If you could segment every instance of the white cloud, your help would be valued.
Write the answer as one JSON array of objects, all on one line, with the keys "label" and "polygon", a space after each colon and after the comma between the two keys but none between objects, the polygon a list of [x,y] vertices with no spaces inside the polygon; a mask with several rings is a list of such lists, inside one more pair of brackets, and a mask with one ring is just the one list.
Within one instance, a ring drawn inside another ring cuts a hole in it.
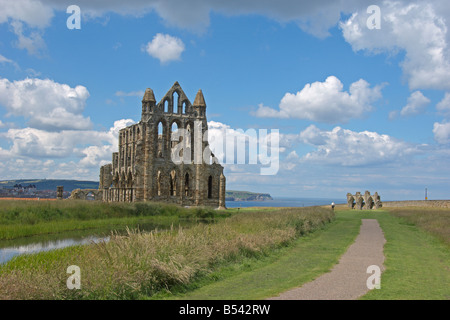
[{"label": "white cloud", "polygon": [[16,70],[20,70],[20,68],[18,64],[14,61],[10,59],[9,59],[4,56],[0,54],[0,64],[9,64],[13,65],[16,69]]},{"label": "white cloud", "polygon": [[430,100],[426,97],[419,91],[416,91],[412,93],[408,99],[407,104],[400,112],[401,116],[410,116],[419,114],[423,113],[426,107],[430,102]]},{"label": "white cloud", "polygon": [[123,119],[114,122],[114,126],[107,131],[98,131],[88,130],[84,131],[68,130],[57,132],[49,132],[33,128],[11,129],[1,135],[12,144],[9,150],[0,149],[0,157],[4,166],[0,166],[0,176],[7,178],[28,177],[67,178],[75,179],[80,178],[98,179],[98,171],[101,165],[111,162],[112,153],[118,151],[118,134],[120,129],[135,123],[132,119]]},{"label": "white cloud", "polygon": [[[356,7],[367,6],[370,0],[343,0],[313,1],[281,0],[276,2],[270,1],[239,1],[235,0],[223,1],[197,0],[186,1],[182,0],[136,0],[125,2],[118,0],[111,0],[107,2],[84,0],[78,0],[77,3],[87,16],[101,16],[108,12],[114,12],[125,15],[131,14],[141,16],[151,11],[156,11],[168,25],[191,29],[195,31],[203,31],[210,24],[210,13],[214,12],[229,15],[257,14],[267,16],[281,22],[296,22],[299,27],[308,32],[322,37],[328,35],[328,29],[336,24],[340,17],[341,12],[349,12]],[[47,7],[61,10],[73,3],[69,0],[40,0]]]},{"label": "white cloud", "polygon": [[153,57],[159,59],[162,64],[166,64],[170,61],[180,60],[182,52],[185,50],[185,46],[181,39],[165,34],[158,33],[154,36],[153,40],[146,45],[145,49],[148,54]]},{"label": "white cloud", "polygon": [[450,55],[448,43],[449,37],[445,12],[449,13],[450,7],[442,1],[427,2],[423,1],[412,2],[390,1],[384,1],[381,5],[381,29],[369,30],[366,26],[368,15],[363,8],[359,9],[347,21],[340,23],[344,37],[352,46],[354,51],[362,50],[373,53],[387,52],[391,54],[404,50],[405,58],[401,64],[402,69],[411,89],[427,88],[434,89],[450,89]]},{"label": "white cloud", "polygon": [[0,54],[0,63],[13,63],[13,61],[7,58]]},{"label": "white cloud", "polygon": [[18,21],[12,21],[10,24],[13,30],[17,37],[17,41],[15,42],[15,46],[20,49],[26,49],[30,55],[41,55],[46,46],[41,34],[42,31],[34,30],[30,32],[29,36],[26,36],[24,32],[24,27],[22,22]]},{"label": "white cloud", "polygon": [[85,87],[80,85],[73,88],[66,84],[61,84],[48,79],[28,79],[10,82],[8,79],[0,78],[0,105],[5,106],[10,115],[22,116],[28,120],[29,127],[46,130],[85,130],[93,127],[89,117],[85,118],[82,114],[84,110],[89,93]]},{"label": "white cloud", "polygon": [[279,157],[282,148],[279,146],[280,134],[276,131],[270,130],[264,131],[250,128],[244,131],[243,129],[234,129],[227,125],[219,122],[211,121],[208,124],[208,139],[210,148],[221,164],[230,169],[235,168],[234,164],[241,165],[245,165],[246,172],[252,172],[259,169],[262,175],[270,175],[274,174],[278,171]]},{"label": "white cloud", "polygon": [[0,7],[2,8],[0,11],[0,23],[4,23],[10,20],[15,21],[23,21],[32,27],[44,28],[48,26],[53,16],[53,8],[49,5],[44,3],[44,1],[34,0],[0,0]]},{"label": "white cloud", "polygon": [[302,160],[314,163],[336,164],[344,166],[365,166],[369,165],[387,163],[404,159],[412,155],[421,153],[421,147],[409,144],[387,135],[369,131],[357,132],[346,129],[340,127],[336,127],[330,131],[323,131],[311,125],[299,134],[304,143],[309,144],[316,147],[317,149],[305,155]]},{"label": "white cloud", "polygon": [[448,92],[446,92],[444,97],[436,106],[437,111],[442,115],[446,117],[450,117],[450,93]]},{"label": "white cloud", "polygon": [[434,123],[433,131],[434,135],[434,139],[439,143],[441,144],[445,144],[450,143],[450,122],[446,122],[442,123]]},{"label": "white cloud", "polygon": [[381,98],[381,90],[382,86],[369,87],[369,83],[362,79],[355,82],[350,85],[349,92],[344,91],[342,82],[336,76],[330,76],[323,82],[316,82],[305,85],[303,89],[295,94],[290,93],[286,93],[282,99],[279,106],[279,111],[260,105],[254,115],[260,117],[296,118],[329,123],[344,123],[353,118],[360,118],[373,109],[372,103]]}]

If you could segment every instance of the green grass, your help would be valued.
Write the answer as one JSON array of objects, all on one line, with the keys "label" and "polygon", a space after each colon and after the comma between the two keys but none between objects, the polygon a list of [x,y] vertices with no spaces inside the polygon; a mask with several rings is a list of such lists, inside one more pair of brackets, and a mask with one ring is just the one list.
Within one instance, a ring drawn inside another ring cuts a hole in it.
[{"label": "green grass", "polygon": [[[411,221],[417,221],[420,211],[426,215],[431,209],[403,208],[402,213],[403,218],[397,217],[386,212],[378,212],[376,216],[385,235],[387,241],[384,248],[386,270],[382,273],[381,282],[381,289],[371,291],[361,299],[404,300],[427,300],[450,299],[450,248],[440,237],[439,232],[435,234],[425,230],[428,223],[422,224],[422,230]],[[439,229],[449,229],[449,223],[442,225]],[[423,219],[427,220],[434,225],[433,220]],[[446,209],[446,216],[450,210]],[[410,212],[409,216],[405,212]],[[431,210],[435,212],[440,210]]]},{"label": "green grass", "polygon": [[[0,298],[5,299],[141,299],[150,297],[164,290],[169,290],[181,285],[188,285],[194,281],[206,277],[212,272],[224,265],[239,264],[245,261],[267,257],[273,252],[287,246],[297,238],[305,235],[331,221],[334,216],[332,210],[321,208],[296,208],[294,209],[278,209],[255,211],[247,210],[212,224],[198,224],[185,229],[172,229],[164,231],[147,233],[131,232],[127,235],[113,235],[108,242],[18,257],[0,267]],[[78,265],[82,271],[82,290],[70,291],[65,286],[67,275],[65,271],[68,265]]]},{"label": "green grass", "polygon": [[196,282],[189,286],[175,288],[172,292],[162,293],[152,298],[159,299],[186,299],[190,300],[227,299],[261,299],[276,296],[280,293],[310,281],[328,271],[338,262],[340,257],[353,242],[359,232],[361,220],[355,216],[353,212],[342,212],[336,215],[336,219],[319,230],[299,238],[288,247],[275,251],[265,259],[248,259],[243,262],[224,266],[200,281]]},{"label": "green grass", "polygon": [[[401,218],[382,210],[367,212],[347,210],[337,211],[336,220],[320,230],[299,239],[291,246],[280,250],[264,260],[248,260],[243,264],[230,265],[219,270],[200,282],[154,297],[161,299],[262,299],[276,296],[280,293],[308,282],[330,270],[354,240],[359,231],[361,219],[369,218],[378,220],[387,240],[384,251],[386,257],[385,264],[386,270],[382,275],[380,290],[372,290],[360,299],[382,299],[386,300],[403,299],[450,299],[450,253],[448,245],[440,238],[443,232],[448,231],[449,225],[446,217],[450,210],[420,211],[420,209],[409,208],[401,211]],[[412,221],[420,222],[421,228],[417,227]],[[436,217],[431,218],[430,213]],[[441,221],[437,225],[436,220]]]},{"label": "green grass", "polygon": [[[228,217],[213,225],[200,225],[187,229],[148,234],[132,233],[128,236],[118,236],[108,244],[74,247],[28,256],[18,257],[0,268],[0,298],[65,299],[260,299],[276,296],[280,293],[308,282],[329,271],[358,235],[362,217],[378,219],[387,241],[384,248],[386,270],[382,274],[380,290],[374,289],[360,299],[401,299],[450,299],[450,247],[447,235],[449,231],[449,209],[407,208],[371,211],[337,210],[336,217],[332,222],[324,224],[329,218],[324,208],[281,209],[269,208],[261,209],[244,208],[227,210]],[[72,264],[79,265],[83,271],[84,292],[67,292],[64,288],[66,277],[65,268]],[[89,220],[83,222],[101,223],[97,219]],[[179,217],[173,214],[161,218]],[[134,219],[142,216],[132,216],[127,219]],[[101,220],[112,222],[114,218]]]},{"label": "green grass", "polygon": [[144,218],[153,218],[157,223],[160,219],[166,222],[176,222],[180,219],[215,219],[229,216],[231,212],[218,211],[208,208],[185,208],[174,205],[158,203],[108,203],[89,201],[53,201],[49,202],[39,201],[0,201],[0,240],[8,240],[27,236],[104,227],[109,226],[119,226],[134,225]]},{"label": "green grass", "polygon": [[15,224],[5,225],[0,225],[0,240],[12,240],[31,236],[53,234],[73,231],[77,231],[93,229],[115,230],[127,226],[137,226],[141,224],[147,224],[151,223],[157,225],[170,227],[171,224],[178,225],[181,221],[178,216],[144,216],[142,217],[129,217],[104,219],[82,220],[70,220],[47,222],[42,222],[31,225],[20,225]]},{"label": "green grass", "polygon": [[450,209],[446,208],[415,207],[394,207],[387,210],[393,215],[399,217],[436,236],[450,246]]}]

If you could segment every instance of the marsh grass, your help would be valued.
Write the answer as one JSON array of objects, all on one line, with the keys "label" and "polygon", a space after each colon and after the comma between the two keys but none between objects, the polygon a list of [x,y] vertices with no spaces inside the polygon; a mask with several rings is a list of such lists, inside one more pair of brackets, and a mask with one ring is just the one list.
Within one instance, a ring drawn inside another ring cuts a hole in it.
[{"label": "marsh grass", "polygon": [[[322,208],[295,208],[243,212],[212,224],[199,224],[187,229],[174,227],[168,230],[146,233],[130,229],[126,235],[112,234],[110,241],[86,246],[69,248],[52,252],[15,258],[0,269],[0,298],[5,299],[137,299],[151,296],[163,290],[168,292],[173,286],[187,284],[212,272],[216,267],[229,262],[237,262],[250,257],[258,258],[268,255],[272,250],[288,245],[297,238],[318,228],[334,219],[334,214],[331,210]],[[81,290],[68,290],[66,286],[67,275],[66,270],[69,265],[78,265],[81,270]]]},{"label": "marsh grass", "polygon": [[108,203],[89,201],[13,201],[2,200],[0,204],[0,240],[9,239],[33,235],[75,230],[79,230],[99,227],[110,224],[126,224],[144,217],[176,217],[180,219],[212,219],[230,215],[207,208],[200,207],[192,208],[185,208],[175,205],[160,203]]}]

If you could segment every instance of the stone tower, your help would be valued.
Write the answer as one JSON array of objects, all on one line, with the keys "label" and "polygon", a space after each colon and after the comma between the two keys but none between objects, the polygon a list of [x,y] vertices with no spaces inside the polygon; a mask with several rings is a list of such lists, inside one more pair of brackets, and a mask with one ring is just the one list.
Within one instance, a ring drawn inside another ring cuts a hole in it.
[{"label": "stone tower", "polygon": [[191,206],[209,206],[221,208],[225,208],[225,189],[226,180],[223,174],[223,168],[211,152],[208,145],[207,134],[206,104],[202,91],[198,91],[192,105],[177,81],[171,88],[157,104],[152,88],[146,89],[142,101],[142,113],[140,122],[119,130],[119,151],[112,154],[112,164],[105,165],[100,168],[100,183],[99,187],[103,192],[103,200],[128,202],[141,201],[159,201]]}]

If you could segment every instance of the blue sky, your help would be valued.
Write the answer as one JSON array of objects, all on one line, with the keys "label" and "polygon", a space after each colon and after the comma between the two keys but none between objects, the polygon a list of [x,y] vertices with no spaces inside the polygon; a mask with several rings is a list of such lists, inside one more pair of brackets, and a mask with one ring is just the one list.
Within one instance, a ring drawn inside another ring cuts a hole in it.
[{"label": "blue sky", "polygon": [[[224,164],[228,189],[268,192],[275,196],[344,198],[347,192],[377,191],[385,200],[423,199],[426,187],[430,199],[448,199],[450,189],[450,71],[449,26],[450,6],[444,1],[265,1],[139,1],[104,1],[0,0],[0,179],[29,178],[55,178],[97,180],[100,165],[110,162],[112,152],[117,151],[117,133],[120,128],[140,120],[141,101],[145,88],[152,88],[158,102],[177,80],[192,102],[198,89],[202,89],[206,102],[211,134],[223,130],[278,129],[280,134],[279,169],[275,176],[260,175],[260,165]],[[68,30],[66,7],[77,4],[81,11],[81,29]],[[366,22],[372,16],[366,9],[376,3],[380,9],[380,29],[368,29]]]}]

